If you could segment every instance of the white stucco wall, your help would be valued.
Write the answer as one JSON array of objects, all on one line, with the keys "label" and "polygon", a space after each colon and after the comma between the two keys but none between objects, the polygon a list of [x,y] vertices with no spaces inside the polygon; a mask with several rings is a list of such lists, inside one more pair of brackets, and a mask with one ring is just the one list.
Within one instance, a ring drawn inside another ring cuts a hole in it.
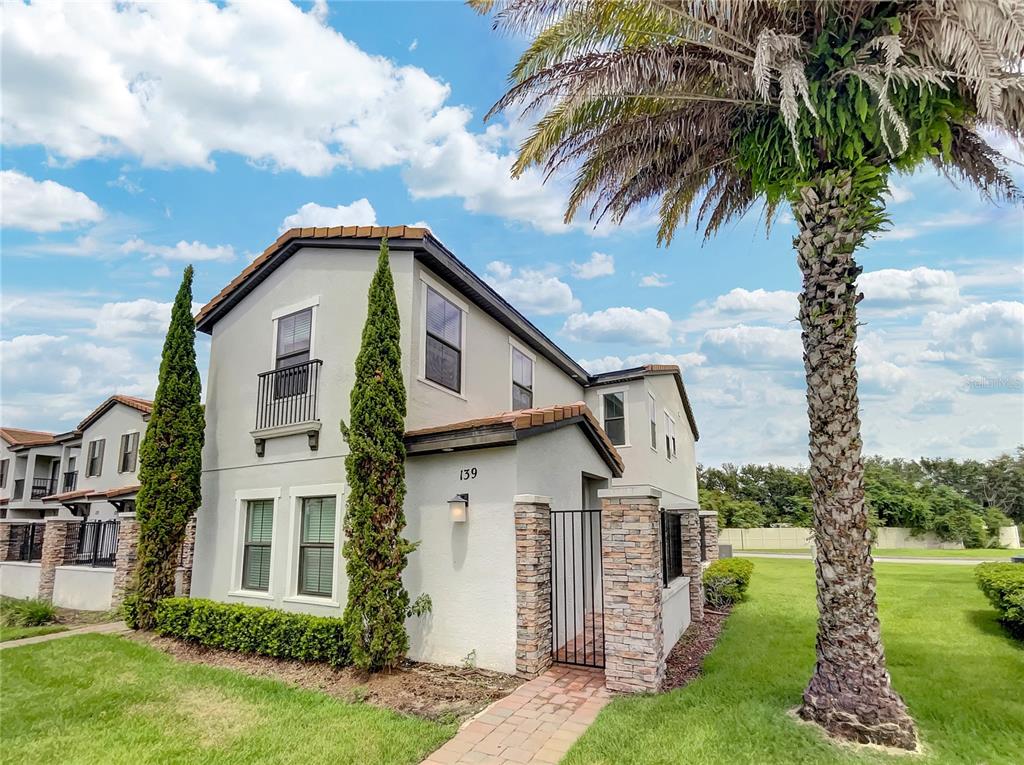
[{"label": "white stucco wall", "polygon": [[[119,472],[120,447],[122,434],[139,432],[139,450],[145,435],[147,424],[141,411],[118,402],[82,432],[80,449],[64,449],[62,472],[67,469],[67,458],[72,455],[77,457],[75,467],[78,472],[76,490],[91,489],[96,490],[113,489],[138,483],[138,457],[133,471]],[[98,439],[106,439],[100,476],[88,476],[89,443]],[[92,502],[90,510],[90,520],[108,520],[116,518],[117,509],[107,501]],[[65,508],[60,517],[72,517]]]},{"label": "white stucco wall", "polygon": [[37,561],[33,563],[11,562],[2,562],[0,566],[0,594],[8,597],[24,599],[24,598],[37,598],[40,575],[40,565]]},{"label": "white stucco wall", "polygon": [[[810,547],[811,543],[810,529],[798,527],[778,528],[719,529],[719,544],[732,544],[735,549],[785,549]],[[931,532],[915,535],[912,529],[899,527],[881,527],[875,530],[876,538],[873,548],[877,550],[900,548],[939,549],[963,549],[960,543],[944,542]],[[1007,527],[1000,530],[999,544],[1004,547],[1020,548],[1020,540],[1015,527]]]},{"label": "white stucco wall", "polygon": [[55,570],[54,586],[52,602],[56,606],[73,609],[99,611],[108,610],[111,606],[114,572],[113,568],[77,566],[58,566]]},{"label": "white stucco wall", "polygon": [[663,603],[662,617],[665,655],[667,656],[691,622],[689,596],[689,577],[678,577],[670,583],[670,587],[662,589]]}]

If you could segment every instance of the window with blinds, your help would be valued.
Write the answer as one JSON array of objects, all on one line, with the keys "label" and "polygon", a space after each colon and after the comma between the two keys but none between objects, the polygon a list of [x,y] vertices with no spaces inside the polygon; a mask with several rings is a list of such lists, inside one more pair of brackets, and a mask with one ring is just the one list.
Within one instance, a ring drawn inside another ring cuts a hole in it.
[{"label": "window with blinds", "polygon": [[87,477],[96,477],[101,475],[103,458],[105,447],[105,439],[98,439],[90,442],[88,447],[87,472]]},{"label": "window with blinds", "polygon": [[276,365],[278,369],[309,361],[312,314],[312,307],[278,319]]},{"label": "window with blinds", "polygon": [[462,352],[461,348],[462,332],[462,310],[432,289],[428,287],[426,301],[426,327],[425,378],[456,392],[461,392]]},{"label": "window with blinds", "polygon": [[336,498],[332,497],[304,498],[302,502],[302,512],[299,557],[298,586],[299,593],[305,595],[329,597],[333,594],[333,579],[335,550],[334,546],[336,517]]},{"label": "window with blinds", "polygon": [[121,438],[118,472],[130,472],[134,471],[136,467],[138,454],[139,434],[138,432],[123,434]]},{"label": "window with blinds", "polygon": [[612,443],[617,446],[626,444],[625,433],[625,422],[624,393],[619,392],[604,394],[603,399],[603,406],[604,428]]},{"label": "window with blinds", "polygon": [[246,506],[246,524],[244,542],[242,581],[242,590],[269,591],[274,501],[270,499],[248,500]]},{"label": "window with blinds", "polygon": [[532,359],[513,346],[512,351],[512,405],[514,410],[533,408],[533,390],[534,364]]}]

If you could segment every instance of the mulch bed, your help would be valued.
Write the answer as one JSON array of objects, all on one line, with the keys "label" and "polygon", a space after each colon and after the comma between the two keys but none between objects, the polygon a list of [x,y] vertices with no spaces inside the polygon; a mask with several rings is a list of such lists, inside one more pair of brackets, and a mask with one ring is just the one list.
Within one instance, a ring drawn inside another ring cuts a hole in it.
[{"label": "mulch bed", "polygon": [[364,702],[432,720],[462,720],[472,716],[491,703],[509,694],[525,681],[509,675],[473,668],[459,668],[405,661],[398,670],[371,674],[350,667],[337,669],[322,663],[306,663],[238,653],[201,646],[149,633],[135,632],[128,637],[166,653],[181,661],[231,669],[251,676],[270,678],[308,689],[317,690],[349,702]]},{"label": "mulch bed", "polygon": [[661,689],[665,692],[684,686],[702,674],[702,666],[705,658],[715,645],[732,606],[724,606],[721,611],[713,611],[705,609],[703,622],[693,622],[682,635],[668,656],[666,664],[666,675]]}]

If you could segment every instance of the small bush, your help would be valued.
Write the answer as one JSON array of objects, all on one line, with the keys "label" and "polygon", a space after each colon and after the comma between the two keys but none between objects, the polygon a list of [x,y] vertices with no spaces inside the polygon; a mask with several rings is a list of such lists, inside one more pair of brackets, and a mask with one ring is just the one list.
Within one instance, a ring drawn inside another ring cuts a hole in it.
[{"label": "small bush", "polygon": [[1015,638],[1024,640],[1024,564],[1008,563],[983,563],[976,567],[975,574],[979,587],[1000,614],[999,620]]},{"label": "small bush", "polygon": [[751,560],[740,558],[726,558],[714,562],[704,571],[703,580],[706,602],[716,608],[742,600],[750,581],[754,566]]},{"label": "small bush", "polygon": [[340,667],[350,663],[348,647],[344,639],[342,620],[239,604],[227,604],[204,599],[170,598],[159,602],[155,616],[155,631],[160,635],[177,638],[209,647],[286,659],[310,662],[326,662]]},{"label": "small bush", "polygon": [[138,619],[137,596],[133,594],[129,594],[125,598],[121,608],[121,614],[128,627],[132,629],[139,629]]},{"label": "small bush", "polygon": [[5,626],[32,627],[45,625],[56,621],[56,608],[49,602],[37,599],[27,599],[3,598],[0,604],[0,622]]}]

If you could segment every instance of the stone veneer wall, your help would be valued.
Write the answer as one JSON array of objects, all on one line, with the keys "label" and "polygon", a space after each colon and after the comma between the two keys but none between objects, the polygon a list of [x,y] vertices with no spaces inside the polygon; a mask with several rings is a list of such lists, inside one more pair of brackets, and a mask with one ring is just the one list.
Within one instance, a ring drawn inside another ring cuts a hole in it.
[{"label": "stone veneer wall", "polygon": [[685,510],[679,512],[682,538],[682,575],[689,578],[690,617],[692,622],[699,622],[703,620],[704,593],[702,578],[703,570],[700,554],[700,528],[698,510]]},{"label": "stone veneer wall", "polygon": [[10,559],[11,555],[11,524],[8,522],[0,522],[0,561],[6,561]]},{"label": "stone veneer wall", "polygon": [[602,554],[604,602],[605,677],[608,690],[630,692],[654,692],[660,689],[665,673],[662,614],[662,590],[663,584],[660,509],[660,491],[647,487],[624,487],[599,490],[602,503]]},{"label": "stone veneer wall", "polygon": [[56,567],[72,563],[77,549],[81,519],[60,519],[52,518],[46,520],[40,563],[40,575],[38,591],[38,599],[50,601],[52,599],[55,580]]},{"label": "stone veneer wall", "polygon": [[705,534],[706,562],[710,564],[719,559],[718,535],[718,516],[717,512],[711,511],[700,511],[699,515],[703,519]]},{"label": "stone veneer wall", "polygon": [[186,597],[190,595],[192,573],[193,569],[197,522],[195,514],[193,514],[186,525],[181,562],[180,567],[182,570],[182,595]]},{"label": "stone veneer wall", "polygon": [[516,668],[518,674],[533,678],[552,664],[551,562],[550,498],[536,495],[517,495],[514,499],[514,514],[516,537],[517,636],[516,655]]},{"label": "stone veneer wall", "polygon": [[113,609],[122,604],[135,568],[140,525],[133,512],[118,512],[119,528],[117,550],[116,554],[111,602]]}]

